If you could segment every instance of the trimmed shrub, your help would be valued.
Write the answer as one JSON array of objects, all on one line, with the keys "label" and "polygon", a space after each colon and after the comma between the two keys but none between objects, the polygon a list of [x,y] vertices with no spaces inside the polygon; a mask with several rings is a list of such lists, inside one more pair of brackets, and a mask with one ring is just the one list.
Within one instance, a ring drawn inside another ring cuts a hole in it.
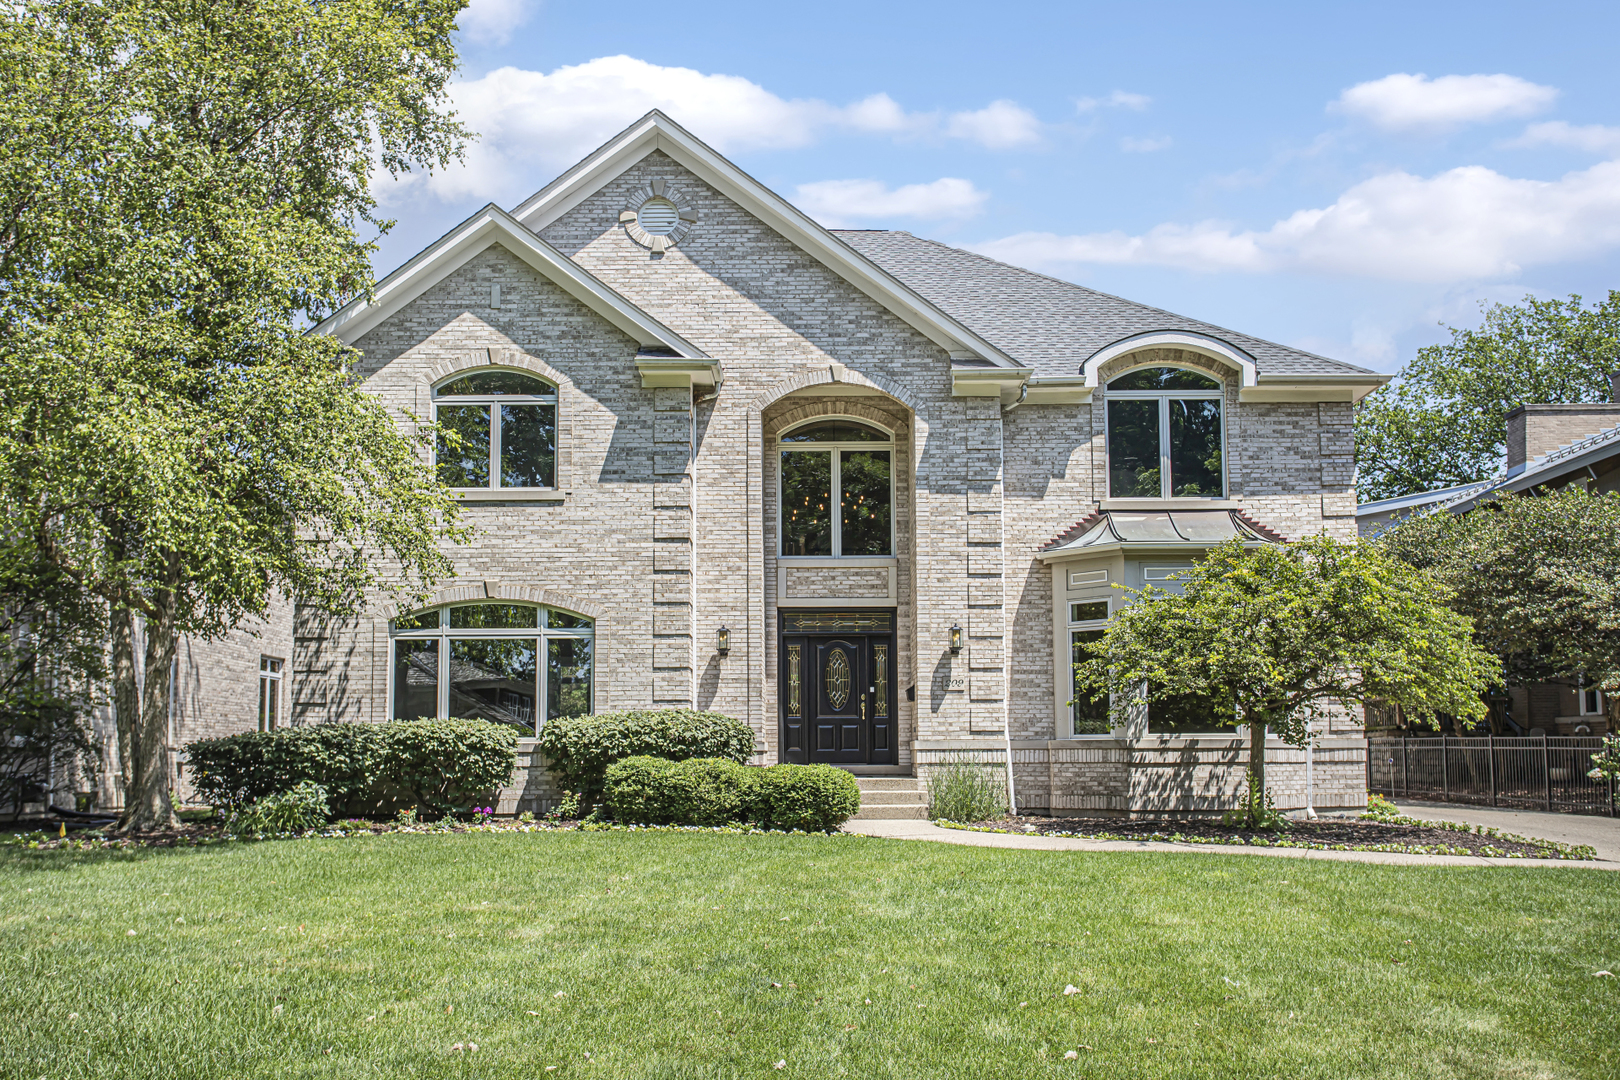
[{"label": "trimmed shrub", "polygon": [[383,743],[382,725],[345,723],[248,733],[193,742],[187,745],[188,769],[192,785],[202,799],[225,812],[286,791],[307,780],[321,785],[328,791],[328,809],[334,813],[362,812],[375,780]]},{"label": "trimmed shrub", "polygon": [[604,780],[606,807],[613,820],[633,824],[688,824],[693,810],[695,784],[681,762],[638,754],[617,762],[607,769]]},{"label": "trimmed shrub", "polygon": [[586,805],[600,801],[607,769],[615,762],[634,756],[649,756],[675,760],[718,758],[743,764],[754,751],[754,734],[746,724],[722,714],[683,709],[617,712],[549,720],[543,729],[538,744],[564,789],[581,793]]},{"label": "trimmed shrub", "polygon": [[744,823],[749,820],[756,796],[759,770],[724,759],[687,759],[680,762],[648,756],[634,756],[615,763],[606,770],[604,795],[608,813],[616,821],[638,824],[687,824],[709,826]]},{"label": "trimmed shrub", "polygon": [[605,799],[608,812],[614,821],[630,824],[719,825],[744,822],[776,830],[834,831],[860,809],[860,790],[851,774],[828,765],[781,765],[764,768],[744,766],[725,759],[688,759],[680,762],[649,756],[633,756],[610,765],[605,774]]},{"label": "trimmed shrub", "polygon": [[379,774],[380,782],[406,795],[419,809],[443,813],[465,813],[473,806],[493,801],[494,791],[509,782],[514,767],[517,735],[511,727],[482,720],[447,719],[439,720],[396,721],[376,726],[384,732]]},{"label": "trimmed shrub", "polygon": [[201,798],[227,812],[263,801],[308,781],[322,786],[327,794],[327,811],[334,815],[389,814],[405,805],[438,812],[465,811],[509,781],[515,761],[516,735],[510,728],[480,720],[421,721],[328,724],[196,741],[186,746],[191,783]]},{"label": "trimmed shrub", "polygon": [[761,828],[828,832],[836,830],[859,810],[861,801],[860,790],[853,776],[846,771],[824,764],[800,765],[782,764],[759,769],[753,819]]},{"label": "trimmed shrub", "polygon": [[930,818],[967,824],[1002,817],[1007,811],[1007,794],[1004,773],[992,767],[956,761],[933,772],[927,783]]},{"label": "trimmed shrub", "polygon": [[691,784],[692,811],[689,820],[693,825],[714,826],[748,822],[753,815],[758,795],[758,779],[762,770],[725,759],[703,758],[680,762]]},{"label": "trimmed shrub", "polygon": [[329,794],[323,786],[312,781],[303,781],[286,791],[267,796],[237,809],[229,818],[226,830],[237,835],[252,836],[297,834],[320,828],[327,823]]}]

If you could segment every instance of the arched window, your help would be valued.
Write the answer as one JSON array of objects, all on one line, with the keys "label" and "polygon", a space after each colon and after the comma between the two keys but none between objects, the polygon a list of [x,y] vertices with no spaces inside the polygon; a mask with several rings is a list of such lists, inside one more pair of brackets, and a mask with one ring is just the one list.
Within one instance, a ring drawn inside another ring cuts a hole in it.
[{"label": "arched window", "polygon": [[395,618],[392,626],[391,717],[397,719],[448,717],[479,718],[512,725],[528,733],[537,733],[546,719],[591,713],[594,627],[592,619],[553,608],[511,603],[469,603],[430,609]]},{"label": "arched window", "polygon": [[780,435],[780,552],[786,556],[859,557],[893,555],[893,512],[892,435],[875,427],[849,418],[827,418],[802,425]]},{"label": "arched window", "polygon": [[1155,367],[1132,370],[1109,382],[1107,389],[1107,439],[1109,496],[1113,498],[1218,498],[1224,495],[1222,385],[1207,375],[1183,368]]},{"label": "arched window", "polygon": [[487,368],[463,373],[434,389],[435,419],[440,428],[436,449],[436,468],[439,481],[459,489],[542,489],[555,487],[557,387],[529,374],[505,369]]}]

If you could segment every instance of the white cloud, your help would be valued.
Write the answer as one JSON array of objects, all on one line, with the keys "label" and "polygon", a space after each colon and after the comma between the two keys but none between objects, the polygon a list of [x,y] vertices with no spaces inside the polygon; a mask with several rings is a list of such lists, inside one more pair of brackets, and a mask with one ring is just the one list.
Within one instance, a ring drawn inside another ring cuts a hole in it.
[{"label": "white cloud", "polygon": [[1480,75],[1449,75],[1430,80],[1427,75],[1402,73],[1348,87],[1328,109],[1363,119],[1388,130],[1436,129],[1534,114],[1550,106],[1560,93],[1555,87],[1539,85],[1508,74]]},{"label": "white cloud", "polygon": [[1034,114],[1010,100],[1000,99],[977,111],[953,113],[949,118],[945,130],[947,135],[972,141],[991,149],[1005,149],[1040,141],[1040,122]]},{"label": "white cloud", "polygon": [[528,21],[536,5],[535,0],[470,0],[467,7],[458,17],[458,26],[469,41],[483,45],[504,45],[510,40],[511,32]]},{"label": "white cloud", "polygon": [[1356,184],[1329,207],[1297,211],[1264,231],[1238,230],[1220,222],[1160,225],[1138,236],[1117,232],[1065,236],[1049,233],[1024,233],[976,246],[976,250],[1006,261],[1047,270],[1087,263],[1148,264],[1204,271],[1305,271],[1407,281],[1454,282],[1504,277],[1527,266],[1580,258],[1620,247],[1620,162],[1605,162],[1553,181],[1510,178],[1480,166],[1456,168],[1427,179],[1396,171]]},{"label": "white cloud", "polygon": [[[476,199],[500,201],[521,197],[584,156],[652,108],[660,109],[722,152],[803,147],[834,129],[892,136],[939,134],[940,118],[936,113],[908,112],[883,92],[843,106],[815,99],[784,99],[746,78],[657,65],[623,54],[542,72],[507,66],[450,87],[451,101],[460,119],[481,136],[468,150],[466,163],[427,178],[413,174],[389,193],[395,200],[421,185],[446,202]],[[997,150],[1037,139],[1038,120],[1010,101],[996,101],[982,111],[951,116],[946,134],[974,140]]]},{"label": "white cloud", "polygon": [[981,212],[990,193],[976,188],[970,180],[946,177],[929,183],[909,184],[892,190],[880,181],[872,179],[830,180],[798,185],[793,202],[825,226],[837,228],[860,220],[912,217],[927,220],[967,219]]},{"label": "white cloud", "polygon": [[1600,125],[1573,126],[1562,120],[1529,125],[1521,136],[1506,145],[1516,147],[1532,147],[1542,145],[1560,146],[1592,153],[1611,155],[1620,155],[1620,127]]},{"label": "white cloud", "polygon": [[1077,112],[1086,113],[1094,111],[1101,107],[1115,107],[1141,111],[1147,108],[1152,99],[1148,96],[1116,89],[1104,98],[1083,97],[1075,101]]},{"label": "white cloud", "polygon": [[1120,139],[1120,147],[1124,152],[1133,153],[1149,153],[1165,149],[1172,145],[1172,140],[1170,136],[1140,138],[1127,136]]}]

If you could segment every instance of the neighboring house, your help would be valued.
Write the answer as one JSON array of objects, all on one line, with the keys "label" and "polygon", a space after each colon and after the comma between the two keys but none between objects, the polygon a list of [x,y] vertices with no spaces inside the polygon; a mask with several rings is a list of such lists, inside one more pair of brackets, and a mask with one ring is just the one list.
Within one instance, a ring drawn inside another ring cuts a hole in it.
[{"label": "neighboring house", "polygon": [[[1506,414],[1506,463],[1503,472],[1487,480],[1421,494],[1363,504],[1357,508],[1358,531],[1363,538],[1374,536],[1392,522],[1413,514],[1441,510],[1457,514],[1467,513],[1493,497],[1575,486],[1598,492],[1620,491],[1620,372],[1611,377],[1611,403],[1525,404]],[[1503,727],[1505,734],[1596,735],[1608,732],[1606,703],[1602,691],[1574,682],[1549,682],[1509,688],[1507,698],[1495,712],[1493,722]]]},{"label": "neighboring house", "polygon": [[[1161,582],[1227,536],[1262,545],[1319,532],[1354,538],[1352,407],[1387,377],[1044,276],[898,231],[828,231],[656,111],[510,211],[488,205],[318,327],[359,349],[358,374],[405,426],[434,417],[460,441],[438,453],[438,474],[458,489],[477,539],[450,552],[458,570],[422,612],[378,608],[341,623],[302,608],[221,644],[186,644],[176,741],[274,723],[479,714],[534,730],[552,716],[647,706],[711,708],[745,720],[757,732],[757,762],[831,762],[863,771],[912,774],[954,759],[1013,766],[1024,810],[1136,812],[1221,809],[1242,785],[1242,748],[1222,717],[1177,702],[1154,702],[1125,727],[1112,729],[1095,702],[1071,704],[1072,658],[1121,601],[1115,586]],[[1348,719],[1318,745],[1317,805],[1363,805],[1364,740]],[[1303,805],[1303,753],[1277,745],[1272,776],[1281,806]],[[502,798],[505,809],[538,807],[555,794],[534,767]]]}]

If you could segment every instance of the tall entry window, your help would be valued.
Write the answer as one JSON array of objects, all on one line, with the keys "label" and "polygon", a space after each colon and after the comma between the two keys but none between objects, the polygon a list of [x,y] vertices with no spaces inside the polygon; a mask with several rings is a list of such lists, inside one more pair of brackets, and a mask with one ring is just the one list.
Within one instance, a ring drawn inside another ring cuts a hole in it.
[{"label": "tall entry window", "polygon": [[1109,382],[1107,392],[1109,496],[1115,498],[1218,498],[1224,494],[1222,384],[1201,373],[1181,368],[1159,367],[1133,370]]},{"label": "tall entry window", "polygon": [[781,554],[787,556],[857,557],[890,556],[894,553],[892,510],[893,500],[892,437],[886,432],[851,419],[839,418],[812,422],[780,436],[781,478],[780,482]]},{"label": "tall entry window", "polygon": [[479,718],[512,725],[527,733],[536,733],[547,719],[591,713],[594,629],[591,619],[560,610],[524,604],[475,603],[428,610],[397,618],[393,625],[392,718],[405,720],[438,717]]},{"label": "tall entry window", "polygon": [[504,369],[486,369],[463,374],[435,389],[435,419],[441,430],[435,447],[438,480],[456,489],[553,488],[555,484],[557,390],[553,385],[528,374]]}]

